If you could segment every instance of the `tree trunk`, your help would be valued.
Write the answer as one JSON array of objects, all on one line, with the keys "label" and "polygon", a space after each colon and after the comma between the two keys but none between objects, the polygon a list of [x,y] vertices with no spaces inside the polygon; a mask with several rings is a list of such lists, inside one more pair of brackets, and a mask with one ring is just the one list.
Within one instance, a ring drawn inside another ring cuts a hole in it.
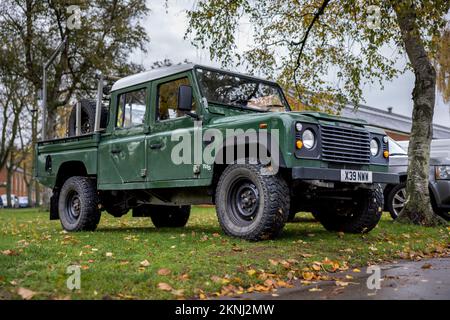
[{"label": "tree trunk", "polygon": [[436,79],[436,73],[423,44],[416,21],[416,12],[412,0],[394,1],[393,6],[401,32],[406,52],[414,70],[415,78],[415,86],[412,93],[413,102],[412,126],[408,152],[409,163],[407,175],[407,201],[404,210],[397,220],[398,222],[411,223],[427,226],[434,226],[445,223],[441,218],[434,214],[431,205],[429,191],[429,171],[430,147],[432,136],[432,125],[435,101]]},{"label": "tree trunk", "polygon": [[13,172],[12,165],[8,163],[6,167],[7,169],[6,176],[7,174],[6,189],[7,207],[12,207],[12,200],[11,196],[12,190],[12,178]]},{"label": "tree trunk", "polygon": [[28,204],[31,208],[33,205],[32,188],[32,179],[30,182],[26,183],[27,193]]},{"label": "tree trunk", "polygon": [[40,193],[40,186],[38,181],[36,180],[34,180],[35,187],[34,185],[35,191],[35,201],[34,206],[39,208],[41,200]]}]

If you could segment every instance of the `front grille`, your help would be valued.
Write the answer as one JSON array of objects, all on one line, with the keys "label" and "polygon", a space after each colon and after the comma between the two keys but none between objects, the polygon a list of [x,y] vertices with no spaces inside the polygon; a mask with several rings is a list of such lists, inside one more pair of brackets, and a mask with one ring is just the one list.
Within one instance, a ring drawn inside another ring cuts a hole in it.
[{"label": "front grille", "polygon": [[370,163],[370,139],[369,134],[365,129],[345,128],[336,126],[322,125],[320,126],[322,145],[322,159],[326,161],[345,163],[349,163],[366,164]]}]

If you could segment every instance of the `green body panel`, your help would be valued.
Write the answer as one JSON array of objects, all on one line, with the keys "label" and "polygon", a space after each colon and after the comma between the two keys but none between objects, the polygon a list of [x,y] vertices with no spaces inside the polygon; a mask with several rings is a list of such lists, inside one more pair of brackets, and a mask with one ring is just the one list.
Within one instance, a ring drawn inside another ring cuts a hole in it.
[{"label": "green body panel", "polygon": [[[39,182],[45,186],[52,187],[55,185],[56,179],[61,166],[65,163],[72,162],[82,163],[89,175],[96,175],[97,171],[98,139],[96,135],[89,135],[81,137],[68,138],[61,142],[57,141],[51,142],[40,142],[37,151],[35,170],[35,174],[38,178]],[[46,170],[47,156],[51,155],[51,169]]]},{"label": "green body panel", "polygon": [[[384,134],[382,130],[367,126],[364,121],[339,117],[317,112],[295,112],[261,113],[239,108],[214,104],[207,105],[202,99],[196,79],[192,70],[112,92],[108,127],[101,133],[38,143],[36,169],[35,174],[40,182],[49,187],[55,187],[58,171],[63,164],[69,162],[82,163],[89,175],[97,176],[98,190],[130,190],[160,188],[210,186],[213,178],[213,167],[197,162],[189,164],[176,164],[171,161],[171,151],[180,142],[171,140],[172,133],[176,133],[181,136],[194,133],[194,117],[187,116],[156,122],[157,92],[158,84],[187,76],[191,82],[196,108],[196,113],[202,118],[202,130],[219,129],[225,140],[227,129],[253,130],[258,131],[261,123],[267,125],[267,131],[273,135],[276,129],[279,134],[279,148],[283,166],[288,168],[305,167],[328,168],[330,163],[316,159],[296,158],[295,153],[295,135],[293,130],[295,122],[316,125],[323,123],[330,125],[344,122],[353,126],[364,127],[371,133]],[[130,128],[115,128],[117,98],[121,93],[143,88],[147,91],[147,107],[144,124]],[[358,169],[385,172],[389,171],[387,165],[372,165],[361,165]],[[51,170],[46,170],[46,162],[49,155],[52,161]],[[153,147],[161,144],[160,148]]]}]

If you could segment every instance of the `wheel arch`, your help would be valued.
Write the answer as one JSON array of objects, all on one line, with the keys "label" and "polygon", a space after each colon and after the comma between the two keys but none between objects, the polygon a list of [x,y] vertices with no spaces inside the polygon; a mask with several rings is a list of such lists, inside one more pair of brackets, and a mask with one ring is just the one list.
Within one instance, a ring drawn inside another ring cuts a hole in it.
[{"label": "wheel arch", "polygon": [[53,194],[50,199],[50,220],[54,220],[59,218],[58,207],[58,203],[59,193],[65,181],[70,178],[74,176],[88,176],[88,172],[83,162],[79,161],[68,161],[63,163],[59,167],[58,172],[56,176],[55,184],[53,188]]},{"label": "wheel arch", "polygon": [[[251,148],[256,148],[259,157],[263,153],[269,157],[272,157],[271,150],[272,152],[272,138],[269,131],[266,139],[263,140],[259,139],[258,133],[254,132],[255,133],[245,133],[244,140],[238,139],[234,136],[229,137],[224,140],[217,149],[213,165],[213,173],[212,186],[215,188],[220,177],[224,170],[230,165],[243,158],[249,158]],[[275,147],[278,153],[278,165],[279,169],[286,167],[286,163],[280,148],[278,144]],[[238,156],[237,152],[238,148],[242,148],[243,145],[245,149],[245,153],[244,157]],[[227,163],[227,152],[232,153],[231,162],[232,163]],[[230,148],[234,148],[232,152]]]}]

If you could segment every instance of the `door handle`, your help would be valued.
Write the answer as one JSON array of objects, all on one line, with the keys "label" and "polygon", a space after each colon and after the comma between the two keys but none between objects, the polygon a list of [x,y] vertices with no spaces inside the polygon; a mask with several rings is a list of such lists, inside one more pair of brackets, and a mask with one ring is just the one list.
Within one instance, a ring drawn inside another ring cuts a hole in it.
[{"label": "door handle", "polygon": [[153,143],[155,144],[150,144],[150,149],[154,150],[155,149],[161,149],[163,147],[163,143]]}]

